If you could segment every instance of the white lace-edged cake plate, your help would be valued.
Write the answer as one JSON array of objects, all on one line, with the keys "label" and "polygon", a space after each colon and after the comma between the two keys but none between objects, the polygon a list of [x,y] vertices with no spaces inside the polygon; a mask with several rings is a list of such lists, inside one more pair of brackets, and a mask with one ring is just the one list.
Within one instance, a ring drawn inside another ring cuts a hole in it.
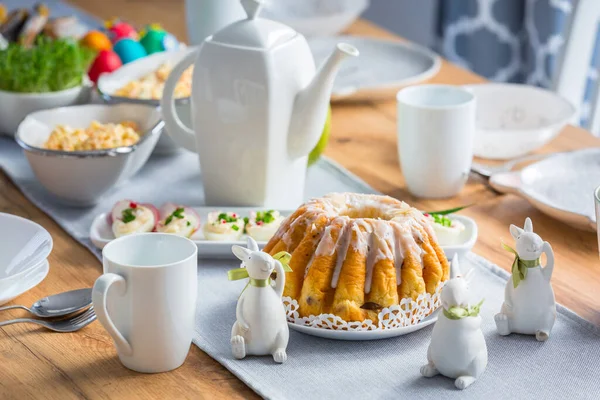
[{"label": "white lace-edged cake plate", "polygon": [[[250,215],[251,211],[259,211],[263,209],[259,208],[239,207],[193,207],[201,219],[201,226],[199,230],[192,235],[191,240],[195,242],[198,248],[198,254],[199,258],[235,258],[231,250],[232,245],[237,245],[246,246],[246,235],[242,235],[240,241],[214,241],[206,240],[202,232],[203,227],[207,220],[207,215],[211,212],[217,211],[238,213],[242,218]],[[90,229],[90,239],[97,248],[101,249],[112,240],[116,239],[107,218],[107,213],[102,213],[95,218]],[[284,210],[278,210],[283,217],[291,215],[294,211]],[[264,241],[256,241],[261,249],[268,243]]]},{"label": "white lace-edged cake plate", "polygon": [[600,148],[588,149],[557,154],[530,165],[519,171],[495,174],[490,177],[490,185],[495,189],[504,193],[513,193],[525,198],[535,207],[549,216],[581,230],[596,231],[596,219],[594,205],[594,190],[600,183]]},{"label": "white lace-edged cake plate", "polygon": [[360,50],[360,56],[345,60],[335,80],[332,95],[332,101],[365,101],[393,99],[400,88],[424,81],[434,76],[440,70],[441,60],[439,56],[428,49],[411,43],[385,40],[358,36],[328,36],[309,39],[309,44],[317,66],[321,64],[339,42],[344,42],[353,45]]},{"label": "white lace-edged cake plate", "polygon": [[424,328],[436,322],[438,317],[439,308],[433,312],[433,313],[416,324],[404,327],[383,330],[359,331],[333,330],[307,326],[289,322],[288,323],[289,328],[305,334],[328,339],[352,341],[360,341],[384,339],[406,335]]}]

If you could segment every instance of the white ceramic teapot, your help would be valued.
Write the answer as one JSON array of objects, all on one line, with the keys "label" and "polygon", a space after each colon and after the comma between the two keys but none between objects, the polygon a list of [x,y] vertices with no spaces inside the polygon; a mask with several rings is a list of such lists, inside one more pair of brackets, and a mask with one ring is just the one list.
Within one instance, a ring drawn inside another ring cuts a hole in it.
[{"label": "white ceramic teapot", "polygon": [[[187,149],[199,153],[206,201],[207,205],[234,206],[264,206],[283,209],[294,209],[302,202],[308,155],[318,141],[324,126],[333,83],[341,62],[347,56],[358,56],[358,50],[351,45],[340,43],[319,71],[315,72],[314,58],[304,37],[285,25],[258,17],[263,0],[241,0],[248,17],[224,28],[206,39],[197,52],[191,53],[175,66],[166,83],[161,105],[168,133],[178,143]],[[194,64],[191,106],[193,128],[183,125],[174,108],[173,90],[182,72]]]}]

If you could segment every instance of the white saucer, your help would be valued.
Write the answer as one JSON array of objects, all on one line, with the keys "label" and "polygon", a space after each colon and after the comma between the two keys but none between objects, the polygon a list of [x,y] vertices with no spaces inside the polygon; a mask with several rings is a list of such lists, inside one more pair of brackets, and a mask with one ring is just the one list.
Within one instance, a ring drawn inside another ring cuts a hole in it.
[{"label": "white saucer", "polygon": [[31,269],[17,279],[3,281],[0,285],[0,305],[4,304],[10,301],[33,288],[43,281],[48,274],[49,270],[49,261],[44,260],[34,268]]},{"label": "white saucer", "polygon": [[288,322],[289,328],[308,335],[329,339],[352,341],[360,341],[384,339],[405,335],[422,329],[436,322],[437,321],[439,308],[419,323],[411,326],[393,329],[366,331],[349,331],[325,329],[305,326]]}]

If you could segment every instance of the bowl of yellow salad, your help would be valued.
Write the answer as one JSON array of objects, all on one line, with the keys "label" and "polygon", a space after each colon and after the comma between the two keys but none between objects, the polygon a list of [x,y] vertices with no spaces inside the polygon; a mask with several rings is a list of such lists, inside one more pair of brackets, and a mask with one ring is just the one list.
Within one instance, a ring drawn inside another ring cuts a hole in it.
[{"label": "bowl of yellow salad", "polygon": [[[109,104],[120,103],[129,103],[159,106],[165,83],[174,66],[189,53],[197,50],[196,46],[183,49],[156,53],[127,64],[112,72],[103,74],[98,78],[97,89],[104,102]],[[190,108],[189,99],[191,95],[193,65],[183,73],[175,88],[175,103],[178,113],[182,118],[183,122],[190,126]],[[180,149],[168,135],[164,133],[157,144],[155,151],[160,154],[171,154]]]},{"label": "bowl of yellow salad", "polygon": [[118,104],[114,105],[86,105],[65,107],[35,112],[28,115],[19,126],[15,138],[22,148],[39,183],[59,201],[74,206],[91,206],[113,188],[125,182],[143,167],[154,148],[161,135],[164,123],[157,107],[139,104]]}]

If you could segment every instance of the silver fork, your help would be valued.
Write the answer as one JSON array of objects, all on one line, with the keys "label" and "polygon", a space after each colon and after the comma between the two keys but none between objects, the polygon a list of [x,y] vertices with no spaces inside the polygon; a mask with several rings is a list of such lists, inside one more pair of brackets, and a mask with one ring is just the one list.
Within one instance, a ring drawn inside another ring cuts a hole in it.
[{"label": "silver fork", "polygon": [[92,306],[84,312],[70,318],[54,321],[24,318],[9,320],[0,322],[0,327],[17,323],[30,323],[37,324],[57,332],[73,332],[81,329],[96,320],[96,315]]}]

